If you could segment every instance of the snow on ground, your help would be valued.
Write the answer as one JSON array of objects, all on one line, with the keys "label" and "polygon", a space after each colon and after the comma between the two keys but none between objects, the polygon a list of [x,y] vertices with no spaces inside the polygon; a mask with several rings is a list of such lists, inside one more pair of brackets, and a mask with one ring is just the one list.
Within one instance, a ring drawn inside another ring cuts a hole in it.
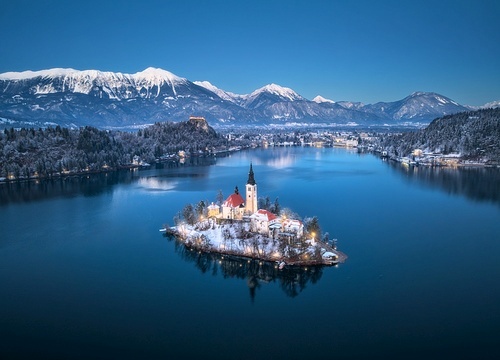
[{"label": "snow on ground", "polygon": [[250,223],[238,221],[232,223],[219,225],[213,220],[204,220],[192,226],[185,224],[180,225],[175,228],[183,238],[183,240],[186,244],[214,251],[251,257],[257,257],[262,259],[280,261],[289,259],[293,257],[295,261],[317,261],[330,260],[339,256],[326,245],[313,239],[309,239],[303,242],[293,242],[289,245],[288,241],[270,237],[250,231]]},{"label": "snow on ground", "polygon": [[260,234],[251,233],[253,236],[250,238],[241,240],[242,231],[250,234],[250,223],[236,222],[229,224],[218,225],[212,220],[205,220],[193,226],[183,225],[177,227],[181,234],[187,237],[187,242],[192,241],[196,243],[204,235],[209,241],[209,247],[214,250],[224,252],[231,252],[249,256],[258,254],[262,255],[273,256],[277,259],[281,258],[282,254],[278,250],[278,242],[271,239]]}]

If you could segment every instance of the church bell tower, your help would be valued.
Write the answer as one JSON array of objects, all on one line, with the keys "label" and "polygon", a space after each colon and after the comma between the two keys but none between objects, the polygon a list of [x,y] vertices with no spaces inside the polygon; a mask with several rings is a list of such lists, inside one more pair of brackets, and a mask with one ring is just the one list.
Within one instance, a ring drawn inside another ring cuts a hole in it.
[{"label": "church bell tower", "polygon": [[250,167],[248,179],[246,186],[246,190],[245,209],[246,211],[251,213],[252,214],[256,212],[257,212],[258,201],[257,196],[257,185],[255,181],[254,174],[252,166],[250,163]]}]

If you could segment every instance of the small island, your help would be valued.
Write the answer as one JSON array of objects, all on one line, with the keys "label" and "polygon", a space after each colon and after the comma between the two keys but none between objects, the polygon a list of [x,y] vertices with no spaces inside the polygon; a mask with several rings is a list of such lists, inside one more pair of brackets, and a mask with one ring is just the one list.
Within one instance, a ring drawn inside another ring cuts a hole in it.
[{"label": "small island", "polygon": [[231,256],[244,257],[264,261],[275,262],[277,267],[292,266],[335,265],[343,262],[348,258],[345,254],[337,250],[335,240],[329,240],[327,235],[321,239],[320,229],[316,216],[303,222],[288,209],[279,210],[279,206],[274,206],[272,210],[258,207],[257,184],[251,163],[245,190],[245,198],[241,195],[237,186],[234,191],[225,201],[219,200],[220,205],[213,202],[207,207],[202,200],[196,207],[196,212],[192,205],[188,205],[183,211],[184,221],[178,216],[175,221],[176,225],[172,227],[167,225],[159,230],[167,236],[173,236],[179,242],[189,248],[204,252],[213,252]]}]

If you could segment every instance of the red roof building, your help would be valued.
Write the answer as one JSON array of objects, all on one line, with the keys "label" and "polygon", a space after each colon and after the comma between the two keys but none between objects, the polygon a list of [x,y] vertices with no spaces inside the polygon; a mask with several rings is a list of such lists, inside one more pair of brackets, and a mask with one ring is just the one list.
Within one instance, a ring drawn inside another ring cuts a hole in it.
[{"label": "red roof building", "polygon": [[223,205],[223,206],[228,207],[236,208],[244,204],[244,200],[240,194],[238,193],[233,193],[227,198]]},{"label": "red roof building", "polygon": [[235,192],[228,197],[222,206],[222,218],[227,219],[234,219],[241,220],[243,216],[245,209],[245,202],[241,195],[239,194],[238,187],[236,187]]},{"label": "red roof building", "polygon": [[260,216],[257,217],[260,218],[264,218],[269,222],[275,219],[276,219],[276,215],[267,210],[263,209],[259,209],[257,212]]},{"label": "red roof building", "polygon": [[277,216],[269,211],[264,209],[259,209],[257,212],[250,216],[252,229],[257,232],[264,234],[270,235],[271,226],[278,223]]}]

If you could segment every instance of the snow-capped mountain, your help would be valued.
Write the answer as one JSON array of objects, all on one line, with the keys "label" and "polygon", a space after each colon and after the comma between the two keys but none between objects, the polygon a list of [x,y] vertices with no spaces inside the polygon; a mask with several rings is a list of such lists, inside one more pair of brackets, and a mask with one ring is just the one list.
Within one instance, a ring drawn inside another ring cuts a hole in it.
[{"label": "snow-capped mountain", "polygon": [[0,79],[5,81],[12,80],[14,84],[22,87],[28,85],[34,81],[36,82],[30,89],[31,95],[40,95],[69,92],[74,93],[89,94],[93,93],[99,97],[105,97],[120,100],[136,97],[157,97],[161,92],[176,95],[176,86],[189,84],[187,79],[181,78],[165,70],[153,68],[147,68],[146,70],[131,75],[119,73],[90,70],[80,71],[72,69],[54,69],[38,71],[28,71],[17,73],[10,73],[0,74]]},{"label": "snow-capped mountain", "polygon": [[359,102],[341,101],[339,101],[336,103],[347,109],[353,109],[358,110],[364,107],[365,106],[363,103]]},{"label": "snow-capped mountain", "polygon": [[187,119],[191,114],[201,114],[211,121],[223,121],[232,119],[240,113],[240,107],[226,103],[216,94],[187,80],[162,69],[149,68],[134,74],[125,74],[92,70],[80,71],[72,69],[55,69],[30,72],[0,74],[0,117],[11,120],[37,122],[48,122],[71,126],[91,125],[100,126],[124,126],[132,124],[142,124],[169,120],[178,121]]},{"label": "snow-capped mountain", "polygon": [[328,99],[325,98],[319,95],[316,96],[316,97],[311,100],[319,104],[322,103],[335,103],[335,101]]},{"label": "snow-capped mountain", "polygon": [[269,84],[256,90],[249,95],[245,96],[245,100],[244,105],[246,108],[255,109],[271,106],[276,103],[283,102],[291,102],[296,101],[307,100],[301,96],[291,89],[274,84]]},{"label": "snow-capped mountain", "polygon": [[494,101],[484,104],[486,105],[484,105],[480,107],[484,109],[491,108],[496,108],[500,107],[500,100],[496,101]]},{"label": "snow-capped mountain", "polygon": [[452,100],[444,96],[430,92],[416,92],[399,101],[391,102],[381,102],[374,104],[366,105],[361,108],[365,111],[385,117],[391,120],[402,121],[409,121],[426,122],[437,117],[468,110],[468,108],[459,104]]},{"label": "snow-capped mountain", "polygon": [[249,95],[248,99],[250,102],[255,98],[263,94],[271,94],[276,96],[281,99],[289,101],[304,100],[304,98],[291,89],[286,87],[283,87],[279,85],[272,83],[265,86],[256,90]]},{"label": "snow-capped mountain", "polygon": [[204,88],[214,93],[222,99],[228,101],[232,102],[239,105],[240,104],[246,99],[245,95],[240,95],[230,92],[225,91],[219,88],[207,81],[194,81],[194,85],[195,84]]},{"label": "snow-capped mountain", "polygon": [[368,124],[395,123],[408,121],[429,122],[436,117],[469,109],[440,94],[418,92],[398,101],[364,105],[360,103],[344,101],[335,102],[318,95],[312,102],[289,88],[273,84],[266,85],[249,94],[239,95],[218,88],[207,81],[194,82],[158,68],[148,68],[143,71],[131,74],[93,70],[55,69],[36,71],[12,72],[0,74],[0,126],[43,126],[47,124],[58,124],[66,126],[92,125],[99,127],[127,126],[152,123],[158,121],[184,121],[191,115],[204,116],[213,126],[224,125],[236,126],[240,125],[280,123],[333,124],[344,124],[349,123]]}]

